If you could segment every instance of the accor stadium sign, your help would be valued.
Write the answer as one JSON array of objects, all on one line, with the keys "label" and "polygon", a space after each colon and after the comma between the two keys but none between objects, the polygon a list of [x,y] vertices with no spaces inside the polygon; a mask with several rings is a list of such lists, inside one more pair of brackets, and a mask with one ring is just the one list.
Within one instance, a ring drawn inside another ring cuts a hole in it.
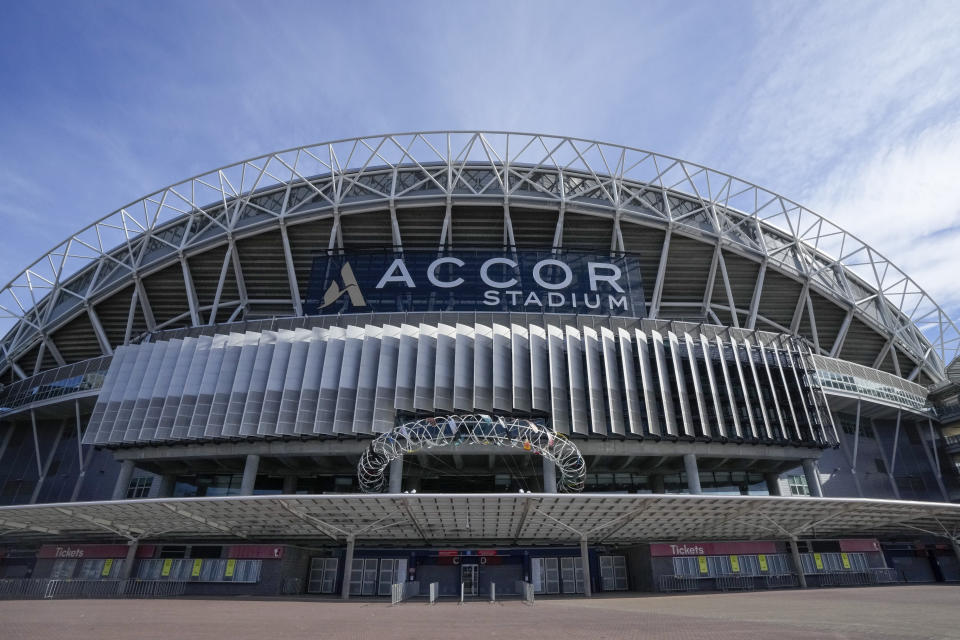
[{"label": "accor stadium sign", "polygon": [[643,317],[645,309],[640,270],[636,258],[628,255],[602,255],[579,252],[519,251],[463,251],[447,252],[406,250],[401,253],[369,253],[357,252],[315,257],[313,264],[305,310],[308,314],[449,311],[502,311],[544,313],[575,313]]}]

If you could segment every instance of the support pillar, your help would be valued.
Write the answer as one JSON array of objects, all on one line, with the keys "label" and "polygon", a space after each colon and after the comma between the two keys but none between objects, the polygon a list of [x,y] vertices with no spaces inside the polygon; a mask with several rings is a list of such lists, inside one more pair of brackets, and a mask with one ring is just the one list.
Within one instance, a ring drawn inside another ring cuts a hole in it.
[{"label": "support pillar", "polygon": [[392,494],[398,494],[402,492],[403,462],[402,457],[399,457],[390,462],[389,469],[389,481],[388,492]]},{"label": "support pillar", "polygon": [[553,461],[552,461],[543,456],[542,460],[543,474],[543,489],[544,493],[557,493],[557,487],[556,466]]},{"label": "support pillar", "polygon": [[790,549],[794,566],[796,570],[800,588],[805,589],[807,588],[807,584],[803,567],[797,543],[796,538],[790,538],[789,543]]},{"label": "support pillar", "polygon": [[121,500],[126,498],[127,493],[135,466],[134,461],[129,459],[122,461],[118,477],[116,481],[112,496],[112,500]]},{"label": "support pillar", "polygon": [[650,486],[652,493],[657,494],[665,494],[665,485],[664,476],[661,474],[654,474],[649,476],[649,480]]},{"label": "support pillar", "polygon": [[158,477],[158,481],[155,490],[150,497],[159,498],[167,498],[172,497],[174,490],[176,478],[175,474],[163,474]]},{"label": "support pillar", "polygon": [[248,454],[246,457],[240,491],[240,495],[246,496],[253,495],[260,460],[260,456],[255,454]]},{"label": "support pillar", "polygon": [[347,536],[346,543],[346,547],[344,559],[342,584],[341,591],[341,598],[345,600],[349,599],[350,591],[350,580],[352,572],[353,559],[355,543],[355,536],[352,534]]},{"label": "support pillar", "polygon": [[119,579],[124,580],[129,579],[132,574],[134,565],[136,560],[136,556],[139,546],[139,540],[134,539],[128,542],[128,549],[123,563],[121,569]]},{"label": "support pillar", "polygon": [[297,489],[298,479],[296,476],[284,476],[283,482],[282,493],[285,495],[291,495],[295,494]]},{"label": "support pillar", "polygon": [[683,455],[684,468],[686,473],[689,493],[697,495],[702,494],[702,490],[700,482],[696,455],[692,453],[688,453]]},{"label": "support pillar", "polygon": [[953,538],[955,539],[951,539],[951,545],[956,558],[960,563],[960,540]]},{"label": "support pillar", "polygon": [[818,467],[816,459],[807,458],[802,461],[802,465],[810,493],[814,497],[823,497]]},{"label": "support pillar", "polygon": [[580,547],[584,588],[584,595],[589,598],[592,597],[592,588],[590,572],[590,567],[587,537],[583,536],[580,539]]},{"label": "support pillar", "polygon": [[765,473],[764,477],[769,495],[774,496],[781,496],[782,494],[779,479],[779,474],[775,473]]}]

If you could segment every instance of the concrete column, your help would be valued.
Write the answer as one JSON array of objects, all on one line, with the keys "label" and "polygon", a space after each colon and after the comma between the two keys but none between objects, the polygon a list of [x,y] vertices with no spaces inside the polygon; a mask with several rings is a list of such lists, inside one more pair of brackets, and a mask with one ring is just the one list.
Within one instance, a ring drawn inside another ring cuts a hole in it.
[{"label": "concrete column", "polygon": [[800,588],[805,589],[807,588],[807,584],[799,551],[796,539],[792,538],[789,542],[793,563],[797,573]]},{"label": "concrete column", "polygon": [[816,459],[807,458],[802,461],[802,465],[811,496],[816,497],[823,497],[818,468]]},{"label": "concrete column", "polygon": [[260,456],[255,454],[248,454],[246,457],[241,485],[240,495],[248,496],[253,494],[254,489],[259,466]]},{"label": "concrete column", "polygon": [[389,468],[389,481],[388,492],[392,494],[398,494],[402,492],[403,464],[402,456],[391,461]]},{"label": "concrete column", "polygon": [[133,460],[124,460],[121,464],[119,474],[114,487],[112,498],[114,500],[121,500],[126,498],[127,493],[135,466]]},{"label": "concrete column", "polygon": [[132,540],[128,542],[128,549],[121,570],[119,579],[124,580],[129,579],[132,574],[134,565],[136,560],[136,556],[139,546],[139,540]]},{"label": "concrete column", "polygon": [[702,494],[702,490],[699,477],[696,455],[692,453],[688,453],[683,455],[684,468],[686,473],[688,489],[690,494]]},{"label": "concrete column", "polygon": [[542,458],[543,476],[543,489],[544,493],[557,493],[557,486],[556,467],[555,463],[545,457]]},{"label": "concrete column", "polygon": [[343,577],[342,581],[341,596],[344,600],[349,599],[350,591],[350,579],[352,571],[352,567],[355,543],[355,538],[352,534],[347,537],[345,554],[344,559]]},{"label": "concrete column", "polygon": [[298,480],[297,476],[285,476],[283,480],[283,486],[282,491],[284,495],[292,495],[296,493]]},{"label": "concrete column", "polygon": [[580,540],[580,548],[583,572],[584,590],[584,594],[587,598],[592,597],[592,589],[590,572],[590,568],[587,537],[583,536]]},{"label": "concrete column", "polygon": [[769,495],[774,496],[782,496],[779,478],[779,474],[775,473],[765,473],[764,476]]},{"label": "concrete column", "polygon": [[649,480],[650,486],[652,493],[657,494],[665,494],[665,485],[664,476],[661,474],[654,474],[649,476]]},{"label": "concrete column", "polygon": [[172,497],[174,491],[176,480],[176,474],[163,474],[158,477],[156,489],[150,497],[159,498],[165,498]]}]

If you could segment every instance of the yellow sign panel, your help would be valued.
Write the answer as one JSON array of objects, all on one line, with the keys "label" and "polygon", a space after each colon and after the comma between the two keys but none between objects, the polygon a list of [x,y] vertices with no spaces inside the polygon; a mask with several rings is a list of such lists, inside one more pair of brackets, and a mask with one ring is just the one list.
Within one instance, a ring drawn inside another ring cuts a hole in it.
[{"label": "yellow sign panel", "polygon": [[819,553],[814,553],[813,556],[816,568],[819,570],[823,570],[824,567],[821,554]]},{"label": "yellow sign panel", "polygon": [[168,558],[163,561],[161,573],[161,577],[167,577],[170,575],[172,566],[172,558]]},{"label": "yellow sign panel", "polygon": [[707,558],[704,556],[698,556],[699,568],[700,573],[704,574],[708,573],[708,569]]},{"label": "yellow sign panel", "polygon": [[114,561],[112,558],[104,560],[104,564],[102,569],[101,576],[108,577]]},{"label": "yellow sign panel", "polygon": [[202,563],[202,559],[195,559],[193,563],[191,574],[192,577],[199,577],[201,572]]},{"label": "yellow sign panel", "polygon": [[740,572],[739,558],[735,555],[731,555],[730,560],[732,570],[735,574]]},{"label": "yellow sign panel", "polygon": [[850,561],[847,553],[841,553],[841,558],[842,564],[844,569],[850,569],[851,567]]},{"label": "yellow sign panel", "polygon": [[235,572],[236,560],[234,559],[228,559],[226,565],[225,573],[225,577],[233,577]]},{"label": "yellow sign panel", "polygon": [[768,567],[766,555],[762,554],[758,554],[758,561],[760,570],[765,572],[768,571]]}]

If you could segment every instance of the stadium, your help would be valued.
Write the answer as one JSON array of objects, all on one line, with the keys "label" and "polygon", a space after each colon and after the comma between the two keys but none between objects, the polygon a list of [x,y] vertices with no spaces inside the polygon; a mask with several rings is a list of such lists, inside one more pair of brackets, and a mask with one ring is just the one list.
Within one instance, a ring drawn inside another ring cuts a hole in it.
[{"label": "stadium", "polygon": [[955,456],[960,452],[960,332],[946,313],[896,264],[825,218],[747,181],[689,162],[642,150],[582,139],[521,133],[456,131],[397,134],[336,141],[277,152],[205,173],[150,194],[81,229],[24,270],[0,291],[5,333],[0,345],[0,596],[288,594],[409,597],[745,589],[960,580],[960,493]]}]

